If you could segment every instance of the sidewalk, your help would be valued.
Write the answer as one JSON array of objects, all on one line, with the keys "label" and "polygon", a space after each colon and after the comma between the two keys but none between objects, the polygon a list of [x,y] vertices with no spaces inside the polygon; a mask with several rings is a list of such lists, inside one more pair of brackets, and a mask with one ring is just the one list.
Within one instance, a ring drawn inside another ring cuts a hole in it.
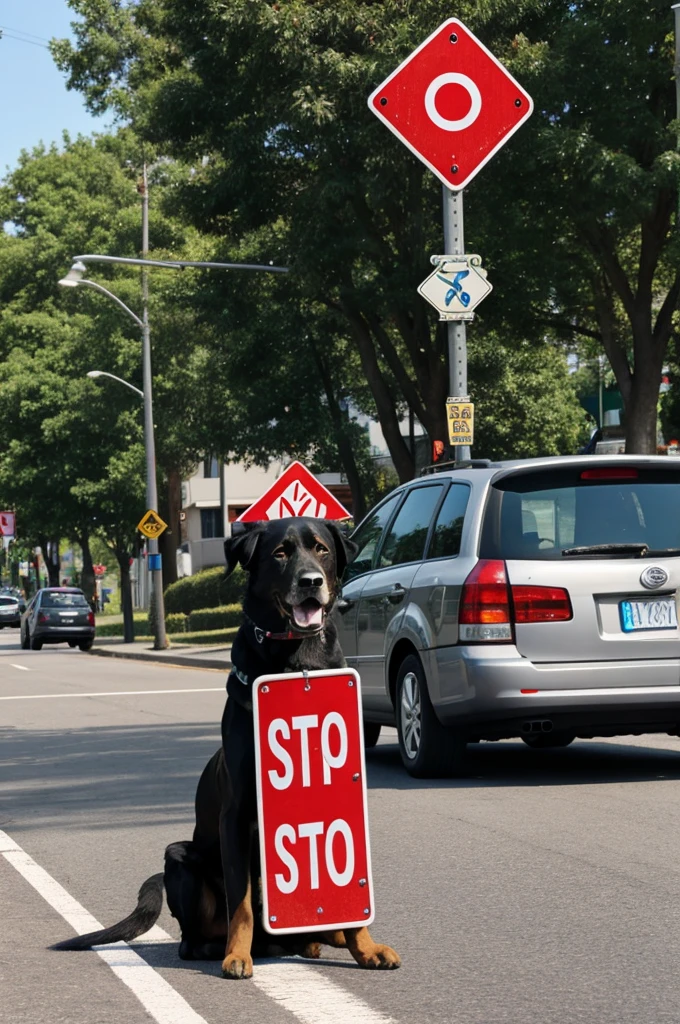
[{"label": "sidewalk", "polygon": [[230,654],[232,645],[217,645],[213,646],[199,645],[193,646],[177,644],[165,650],[155,651],[149,641],[137,641],[130,643],[114,638],[104,638],[96,641],[89,654],[99,656],[120,658],[203,669],[219,670],[228,673],[231,667]]}]

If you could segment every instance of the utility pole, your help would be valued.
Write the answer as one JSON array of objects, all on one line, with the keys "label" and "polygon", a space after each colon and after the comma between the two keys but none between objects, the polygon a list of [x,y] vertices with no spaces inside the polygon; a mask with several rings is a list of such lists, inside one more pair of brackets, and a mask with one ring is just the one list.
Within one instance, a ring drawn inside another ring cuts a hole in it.
[{"label": "utility pole", "polygon": [[[144,411],[144,437],[146,461],[146,497],[148,509],[158,512],[158,504],[152,390],[152,373],[150,331],[148,315],[148,267],[143,263],[141,272],[142,290],[142,344]],[[147,564],[151,586],[150,614],[155,650],[167,648],[161,555],[158,549],[158,539],[148,539],[147,550]],[[141,185],[142,205],[142,259],[147,260],[149,249],[148,204],[148,183],[146,162],[144,165]]]}]

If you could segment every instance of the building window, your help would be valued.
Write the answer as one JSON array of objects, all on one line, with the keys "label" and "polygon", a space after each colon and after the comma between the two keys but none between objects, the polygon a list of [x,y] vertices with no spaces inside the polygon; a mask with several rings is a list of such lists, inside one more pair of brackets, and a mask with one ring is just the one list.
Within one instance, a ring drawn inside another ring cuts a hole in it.
[{"label": "building window", "polygon": [[219,477],[219,465],[217,457],[208,457],[204,459],[203,466],[203,472],[204,478],[209,478],[213,479]]},{"label": "building window", "polygon": [[200,509],[201,519],[201,535],[202,539],[208,539],[223,537],[223,532],[220,520],[220,508]]}]

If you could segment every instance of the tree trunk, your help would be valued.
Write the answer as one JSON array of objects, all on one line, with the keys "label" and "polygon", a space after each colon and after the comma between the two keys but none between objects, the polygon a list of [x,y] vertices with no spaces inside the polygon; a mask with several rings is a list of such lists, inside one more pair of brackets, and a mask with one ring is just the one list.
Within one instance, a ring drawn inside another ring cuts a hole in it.
[{"label": "tree trunk", "polygon": [[315,344],[310,338],[310,345],[325,391],[328,403],[340,460],[345,472],[352,496],[352,510],[354,522],[358,523],[363,519],[366,513],[366,504],[363,486],[350,439],[345,429],[344,424],[343,412],[338,402],[329,368]]},{"label": "tree trunk", "polygon": [[[44,535],[39,535],[39,543],[43,561],[48,574],[48,586],[53,587],[58,587],[61,582],[59,575],[60,566],[58,548],[58,542],[51,541]],[[37,585],[40,587],[40,580]]]},{"label": "tree trunk", "polygon": [[356,340],[362,366],[375,401],[379,421],[396,471],[401,483],[411,480],[414,475],[414,462],[405,440],[400,431],[399,419],[393,398],[380,369],[371,332],[363,316],[341,302],[342,309],[350,323]]},{"label": "tree trunk", "polygon": [[89,533],[85,530],[76,537],[82,553],[82,564],[81,587],[89,604],[92,604],[95,593],[95,580],[92,557],[89,544]]},{"label": "tree trunk", "polygon": [[181,530],[179,518],[181,507],[181,476],[176,469],[167,470],[167,488],[161,501],[159,511],[164,521],[168,523],[168,527],[159,538],[159,551],[162,556],[162,574],[164,590],[177,580],[177,551],[181,543]]},{"label": "tree trunk", "polygon": [[134,642],[134,624],[131,581],[130,576],[129,551],[117,548],[115,552],[120,574],[121,606],[123,617],[123,628],[124,642],[129,643]]},{"label": "tree trunk", "polygon": [[629,397],[624,399],[626,450],[627,454],[657,454],[657,420],[658,402],[663,356],[653,358],[650,352],[646,359],[636,359],[636,367],[632,377]]}]

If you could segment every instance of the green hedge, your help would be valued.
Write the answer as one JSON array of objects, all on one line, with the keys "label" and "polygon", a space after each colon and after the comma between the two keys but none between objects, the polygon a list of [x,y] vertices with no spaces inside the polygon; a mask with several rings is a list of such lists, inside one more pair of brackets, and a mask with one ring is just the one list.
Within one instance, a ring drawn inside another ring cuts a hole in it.
[{"label": "green hedge", "polygon": [[172,645],[184,644],[191,645],[208,644],[218,645],[231,644],[238,631],[238,627],[227,628],[227,629],[207,631],[200,631],[175,635],[172,639]]},{"label": "green hedge", "polygon": [[[98,620],[96,626],[96,636],[102,638],[123,636],[124,627],[123,622],[111,623]],[[187,628],[188,617],[182,614],[168,614],[165,619],[167,634],[176,634],[186,632]],[[150,635],[151,629],[147,613],[134,613],[134,637]]]},{"label": "green hedge", "polygon": [[188,616],[187,632],[216,630],[240,625],[242,613],[241,604],[233,604],[214,608],[208,608],[195,611]]},{"label": "green hedge", "polygon": [[239,566],[229,578],[225,578],[225,570],[221,566],[201,571],[189,577],[185,577],[170,585],[164,593],[166,613],[182,613],[186,615],[196,611],[241,603],[244,594],[247,576]]},{"label": "green hedge", "polygon": [[[241,623],[242,610],[240,604],[233,604],[214,608],[206,608],[197,610],[188,615],[180,613],[171,613],[166,615],[166,633],[176,636],[180,634],[237,628]],[[122,622],[112,623],[103,623],[97,622],[96,633],[97,637],[116,637],[123,636],[124,628]],[[142,612],[134,614],[134,637],[150,635],[151,631],[147,613]]]}]

